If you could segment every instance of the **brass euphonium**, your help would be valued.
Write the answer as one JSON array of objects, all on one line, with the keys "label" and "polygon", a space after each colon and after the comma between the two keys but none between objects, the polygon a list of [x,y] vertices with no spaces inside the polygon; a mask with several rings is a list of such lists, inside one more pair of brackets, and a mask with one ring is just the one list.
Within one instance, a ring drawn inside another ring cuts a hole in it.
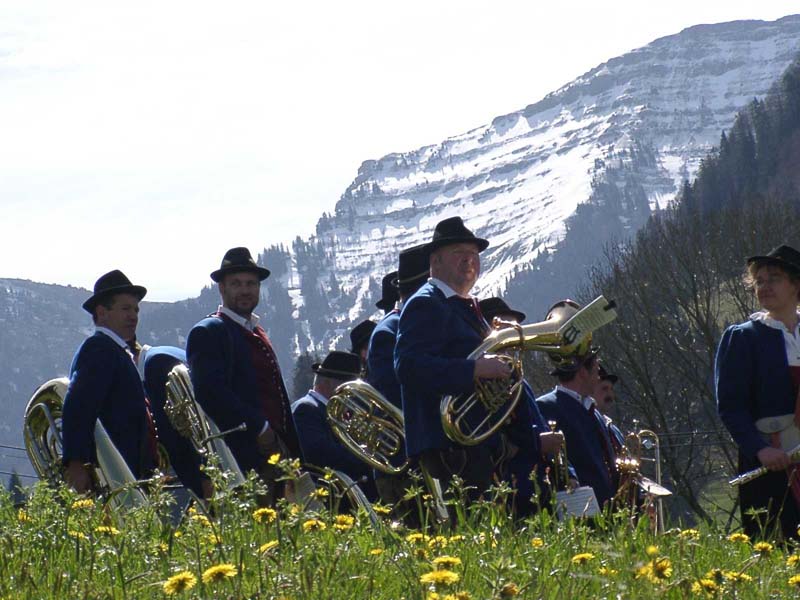
[{"label": "brass euphonium", "polygon": [[357,379],[339,385],[329,399],[327,407],[327,419],[335,436],[355,455],[375,469],[390,475],[399,475],[408,468],[408,459],[399,464],[395,458],[402,453],[404,442],[404,419],[401,411],[390,402],[374,387],[362,379]]},{"label": "brass euphonium", "polygon": [[512,367],[512,375],[506,380],[478,380],[475,384],[475,391],[467,396],[446,395],[441,399],[440,412],[444,431],[451,440],[462,445],[476,445],[493,435],[511,415],[521,397],[524,374],[520,354],[525,351],[536,351],[547,352],[553,359],[579,354],[584,347],[588,350],[591,340],[591,332],[614,320],[617,316],[612,304],[600,296],[580,311],[569,304],[560,305],[551,310],[546,320],[538,323],[523,325],[495,320],[495,325],[510,325],[503,328],[495,328],[480,345],[467,357],[471,360],[497,354]]},{"label": "brass euphonium", "polygon": [[194,392],[188,368],[182,364],[177,364],[169,373],[167,378],[164,411],[171,424],[179,434],[190,441],[198,453],[203,456],[213,453],[218,457],[221,469],[232,474],[231,485],[235,486],[244,483],[245,477],[230,449],[223,439],[230,432],[246,430],[245,422],[227,431],[221,432],[213,421],[209,419],[195,399]]},{"label": "brass euphonium", "polygon": [[[63,483],[61,420],[64,400],[70,380],[64,377],[47,381],[36,390],[27,404],[24,416],[23,435],[26,451],[33,467],[39,477],[53,485]],[[95,448],[98,466],[89,465],[91,478],[98,493],[108,498],[117,507],[129,507],[145,504],[147,500],[126,462],[111,440],[99,418],[95,424],[94,434]]]}]

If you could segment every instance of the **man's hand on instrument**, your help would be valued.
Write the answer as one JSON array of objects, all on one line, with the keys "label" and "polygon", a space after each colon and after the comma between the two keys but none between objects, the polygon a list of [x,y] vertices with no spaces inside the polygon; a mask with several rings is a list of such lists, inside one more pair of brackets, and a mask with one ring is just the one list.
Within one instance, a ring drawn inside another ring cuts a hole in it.
[{"label": "man's hand on instrument", "polygon": [[772,471],[777,471],[785,469],[789,467],[791,461],[787,453],[780,449],[772,447],[765,447],[757,452],[757,457],[764,467]]},{"label": "man's hand on instrument", "polygon": [[540,445],[542,453],[548,455],[555,455],[560,449],[564,441],[563,432],[557,431],[555,432],[544,432],[539,434]]},{"label": "man's hand on instrument", "polygon": [[477,379],[506,379],[512,375],[512,365],[496,356],[487,355],[476,360],[475,362],[474,377]]},{"label": "man's hand on instrument", "polygon": [[66,466],[65,473],[65,477],[67,484],[80,494],[86,493],[92,491],[93,487],[91,476],[88,467],[78,460],[69,460]]}]

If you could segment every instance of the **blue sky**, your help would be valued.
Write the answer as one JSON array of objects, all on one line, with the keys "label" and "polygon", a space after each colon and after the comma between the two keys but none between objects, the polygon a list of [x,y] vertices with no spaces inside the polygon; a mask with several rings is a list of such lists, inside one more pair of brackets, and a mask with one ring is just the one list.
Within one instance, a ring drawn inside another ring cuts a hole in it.
[{"label": "blue sky", "polygon": [[321,212],[331,211],[363,161],[441,141],[524,107],[606,60],[692,25],[743,19],[773,20],[798,11],[797,1],[667,2],[535,2],[409,1],[373,2],[223,3],[181,2],[2,2],[0,12],[0,276],[90,287],[101,273],[117,267],[150,290],[149,300],[173,300],[196,295],[229,246],[248,245],[254,252],[268,245],[310,235]]}]

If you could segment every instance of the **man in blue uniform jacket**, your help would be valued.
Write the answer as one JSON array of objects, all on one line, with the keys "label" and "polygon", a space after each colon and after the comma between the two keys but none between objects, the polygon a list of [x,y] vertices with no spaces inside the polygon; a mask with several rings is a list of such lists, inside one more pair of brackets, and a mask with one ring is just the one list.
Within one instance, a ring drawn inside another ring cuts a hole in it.
[{"label": "man in blue uniform jacket", "polygon": [[475,379],[494,379],[511,377],[511,369],[505,362],[493,357],[481,357],[474,360],[466,358],[483,340],[489,327],[480,315],[476,299],[469,294],[480,273],[480,254],[488,245],[488,241],[478,238],[465,227],[460,217],[454,217],[437,223],[432,240],[428,245],[431,278],[406,302],[401,313],[394,356],[396,373],[400,382],[408,457],[418,459],[426,470],[445,485],[458,474],[472,490],[471,496],[476,499],[492,482],[493,463],[492,448],[486,443],[474,446],[460,446],[448,439],[441,424],[440,401],[445,394],[469,394],[473,392]]},{"label": "man in blue uniform jacket", "polygon": [[[221,431],[232,430],[244,422],[246,430],[229,433],[225,439],[242,471],[255,470],[269,483],[274,483],[280,473],[266,460],[273,455],[300,457],[300,449],[291,416],[290,405],[280,368],[271,343],[253,311],[260,300],[260,283],[269,276],[270,271],[256,264],[247,248],[239,247],[227,251],[219,269],[210,274],[218,286],[223,301],[217,312],[199,322],[189,333],[186,351],[196,400]],[[268,503],[278,498],[280,485],[274,485]]]},{"label": "man in blue uniform jacket", "polygon": [[102,275],[95,284],[93,295],[83,304],[83,308],[92,315],[96,328],[95,333],[83,343],[74,357],[70,370],[70,381],[64,402],[62,418],[63,458],[66,482],[80,493],[90,491],[93,486],[88,465],[96,462],[94,435],[95,422],[99,419],[135,477],[140,478],[148,476],[155,465],[155,440],[149,425],[143,387],[130,350],[125,340],[134,339],[138,321],[139,303],[146,293],[145,287],[135,285],[118,269]]},{"label": "man in blue uniform jacket", "polygon": [[356,354],[339,351],[331,351],[321,363],[315,363],[312,367],[315,377],[312,389],[303,397],[292,403],[292,415],[304,458],[310,465],[341,471],[357,482],[369,499],[374,500],[376,495],[370,467],[351,452],[336,438],[327,419],[327,407],[329,399],[337,387],[343,383],[357,378],[361,370],[361,360]]},{"label": "man in blue uniform jacket", "polygon": [[[592,395],[599,381],[599,365],[595,350],[587,348],[581,350],[574,356],[559,360],[551,374],[558,378],[558,383],[552,392],[536,399],[544,419],[555,422],[564,435],[569,462],[576,472],[580,484],[592,487],[598,502],[601,507],[615,496],[618,483],[618,476],[615,463],[615,455],[604,417],[596,408]],[[569,300],[557,303],[548,313],[566,304],[577,310],[579,305]]]}]

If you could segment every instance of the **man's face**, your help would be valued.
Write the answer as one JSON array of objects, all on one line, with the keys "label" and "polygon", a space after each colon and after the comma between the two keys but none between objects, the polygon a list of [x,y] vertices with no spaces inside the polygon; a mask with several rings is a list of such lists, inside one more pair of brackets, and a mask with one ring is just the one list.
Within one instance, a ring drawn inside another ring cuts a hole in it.
[{"label": "man's face", "polygon": [[604,413],[608,413],[611,409],[616,399],[614,388],[612,383],[607,380],[600,380],[596,388],[595,394],[593,396],[599,410]]},{"label": "man's face", "polygon": [[226,275],[219,284],[219,288],[223,303],[223,306],[231,310],[242,317],[249,318],[252,312],[258,304],[260,293],[260,281],[257,275],[252,272],[239,272]]},{"label": "man's face", "polygon": [[443,281],[459,293],[464,294],[468,293],[477,280],[480,274],[480,259],[477,245],[470,243],[457,243],[440,248],[431,255],[431,276]]},{"label": "man's face", "polygon": [[96,308],[96,325],[109,329],[118,335],[124,340],[130,340],[135,338],[136,329],[138,324],[139,304],[139,297],[126,293],[122,293],[114,295],[110,309],[100,304]]}]

